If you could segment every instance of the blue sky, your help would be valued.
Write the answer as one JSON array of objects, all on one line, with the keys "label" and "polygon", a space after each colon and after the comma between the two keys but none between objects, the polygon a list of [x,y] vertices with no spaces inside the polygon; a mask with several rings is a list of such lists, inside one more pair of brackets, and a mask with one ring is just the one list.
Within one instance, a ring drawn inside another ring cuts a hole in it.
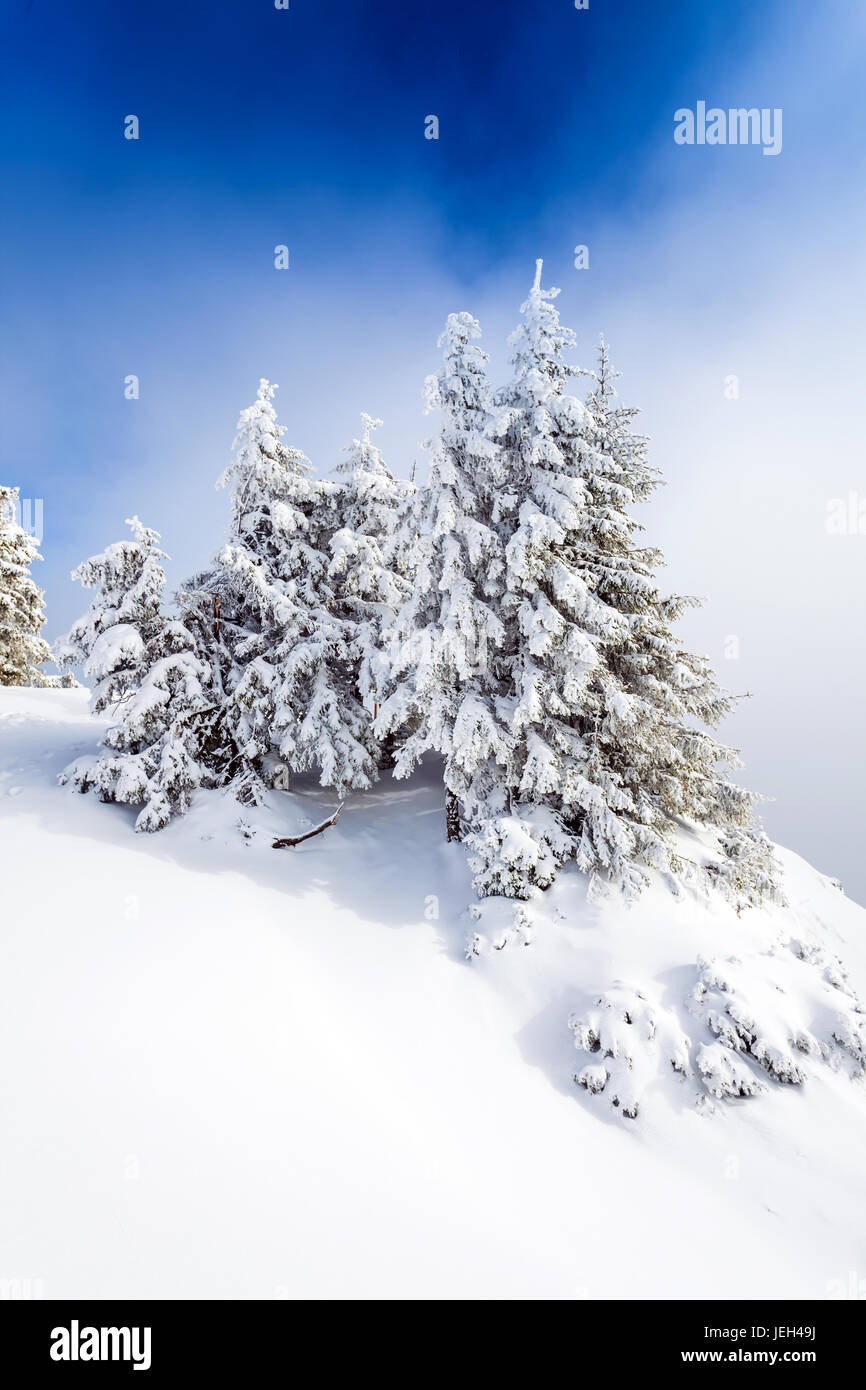
[{"label": "blue sky", "polygon": [[[227,500],[212,487],[225,464],[237,416],[264,374],[281,384],[277,405],[289,436],[326,473],[365,409],[384,418],[381,442],[396,472],[407,475],[429,427],[420,393],[446,313],[467,308],[480,318],[496,375],[506,371],[505,343],[540,254],[585,363],[603,328],[668,483],[646,516],[649,537],[667,552],[671,587],[708,595],[711,603],[685,625],[690,642],[713,658],[726,685],[753,693],[726,731],[745,751],[748,781],[776,798],[765,814],[770,831],[866,896],[859,844],[866,536],[827,536],[827,501],[866,488],[860,415],[864,374],[864,10],[843,0],[656,4],[595,0],[582,12],[569,0],[421,6],[296,0],[283,12],[265,0],[125,6],[93,0],[84,9],[49,0],[7,0],[0,13],[3,215],[0,230],[2,479],[44,503],[43,583],[53,638],[84,606],[68,570],[122,532],[132,511],[162,532],[174,580],[206,561],[221,539]],[[783,108],[783,152],[771,159],[752,147],[677,147],[673,111],[696,103]],[[273,247],[288,244],[292,268],[274,270]],[[573,268],[574,245],[590,246],[590,269]],[[140,140],[122,138],[127,114],[140,117]],[[126,375],[140,377],[140,400],[123,399]],[[439,116],[440,140],[424,140],[426,115]],[[722,392],[730,374],[740,381],[735,401]]]}]

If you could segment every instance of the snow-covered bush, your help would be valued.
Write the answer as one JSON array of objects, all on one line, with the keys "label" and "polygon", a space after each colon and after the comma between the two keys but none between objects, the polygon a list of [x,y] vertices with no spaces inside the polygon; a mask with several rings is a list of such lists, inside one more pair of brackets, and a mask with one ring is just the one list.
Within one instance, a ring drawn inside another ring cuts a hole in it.
[{"label": "snow-covered bush", "polygon": [[533,942],[536,919],[536,914],[531,904],[502,897],[488,897],[482,904],[474,903],[469,907],[469,916],[472,921],[479,922],[483,920],[484,930],[474,932],[465,943],[465,955],[467,960],[488,955],[494,951],[500,951],[511,943],[527,946]]},{"label": "snow-covered bush", "polygon": [[594,1095],[601,1094],[627,1118],[636,1118],[646,1092],[662,1072],[673,1073],[684,1078],[693,1075],[689,1054],[690,1042],[670,1012],[648,998],[646,992],[618,981],[609,991],[598,997],[594,1008],[587,1013],[570,1017],[568,1023],[574,1034],[574,1046],[596,1059],[575,1074],[574,1080]]},{"label": "snow-covered bush", "polygon": [[509,899],[524,899],[549,886],[571,852],[571,842],[558,816],[546,805],[517,805],[511,813],[480,820],[480,824],[467,832],[464,838],[478,891],[484,897],[499,896]]},{"label": "snow-covered bush", "polygon": [[738,912],[747,907],[756,907],[766,902],[785,903],[780,867],[774,855],[773,846],[764,832],[758,828],[736,828],[723,832],[718,838],[723,857],[706,864],[706,873],[712,882],[734,905]]},{"label": "snow-covered bush", "polygon": [[854,1076],[866,1070],[866,1011],[850,987],[840,965],[819,948],[792,943],[765,954],[698,961],[698,979],[689,1001],[690,1012],[701,1021],[726,1049],[756,1063],[772,1079],[783,1084],[802,1084],[808,1077],[807,1059],[821,1060]]},{"label": "snow-covered bush", "polygon": [[768,1079],[781,1085],[803,1085],[822,1063],[857,1080],[866,1072],[866,1010],[852,990],[840,963],[819,947],[794,940],[742,958],[698,959],[696,983],[683,1004],[703,1036],[688,1037],[680,1026],[675,1011],[652,1001],[649,991],[617,983],[597,999],[594,1010],[568,1018],[576,1047],[593,1058],[573,1079],[593,1094],[604,1094],[621,1113],[633,1119],[644,1099],[666,1074],[697,1079],[702,1089],[694,1098],[727,1100],[755,1096],[768,1091]]},{"label": "snow-covered bush", "polygon": [[765,1083],[730,1049],[719,1043],[700,1044],[697,1050],[696,1061],[697,1072],[704,1087],[710,1096],[717,1099],[740,1099],[760,1094],[768,1089]]}]

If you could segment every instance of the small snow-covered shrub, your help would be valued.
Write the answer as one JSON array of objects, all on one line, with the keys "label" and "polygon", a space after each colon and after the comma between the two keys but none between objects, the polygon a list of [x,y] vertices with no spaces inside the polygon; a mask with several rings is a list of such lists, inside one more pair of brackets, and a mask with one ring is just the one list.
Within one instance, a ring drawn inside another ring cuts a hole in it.
[{"label": "small snow-covered shrub", "polygon": [[738,828],[721,835],[718,839],[724,856],[721,860],[707,865],[705,872],[712,882],[734,905],[739,912],[748,907],[758,907],[770,901],[785,906],[785,898],[781,886],[781,868],[773,853],[773,845],[761,829]]},{"label": "small snow-covered shrub", "polygon": [[724,1048],[749,1058],[779,1083],[801,1085],[807,1078],[806,1059],[822,1060],[837,1069],[844,1066],[852,1076],[866,1070],[866,1011],[849,987],[842,967],[820,948],[795,942],[748,958],[698,960],[698,979],[689,1001],[690,1012],[707,1026]]},{"label": "small snow-covered shrub", "polygon": [[757,1094],[768,1089],[765,1083],[732,1051],[720,1043],[699,1045],[696,1061],[697,1072],[708,1093],[715,1098],[741,1098]]},{"label": "small snow-covered shrub", "polygon": [[604,1093],[610,1104],[628,1118],[636,1118],[644,1095],[661,1073],[676,1073],[683,1077],[690,1076],[689,1040],[679,1027],[673,1014],[650,1000],[643,991],[618,981],[612,989],[598,998],[595,1007],[583,1016],[571,1015],[568,1023],[575,1036],[575,1046],[597,1059],[575,1074],[574,1080],[593,1094]]},{"label": "small snow-covered shrub", "polygon": [[487,955],[492,951],[501,951],[509,942],[526,946],[531,944],[533,937],[533,913],[528,906],[504,897],[484,899],[483,905],[475,904],[470,909],[470,918],[476,922],[483,922],[485,930],[475,931],[466,943],[466,955],[468,959]]},{"label": "small snow-covered shrub", "polygon": [[526,899],[550,885],[570,852],[569,841],[558,816],[546,806],[519,806],[512,814],[483,821],[479,827],[468,832],[464,838],[478,891],[485,896],[503,896],[513,899]]},{"label": "small snow-covered shrub", "polygon": [[677,1073],[683,1078],[696,1077],[702,1088],[696,1098],[739,1099],[769,1091],[765,1077],[782,1085],[802,1085],[822,1063],[855,1079],[866,1073],[866,1010],[852,990],[840,962],[817,946],[793,940],[743,958],[698,959],[696,983],[685,1002],[687,1010],[708,1033],[691,1041],[680,1027],[674,1012],[653,1002],[645,990],[618,983],[599,997],[590,1013],[568,1018],[577,1047],[593,1058],[573,1079],[592,1094],[604,1094],[623,1115],[634,1119],[644,1096],[664,1074]]}]

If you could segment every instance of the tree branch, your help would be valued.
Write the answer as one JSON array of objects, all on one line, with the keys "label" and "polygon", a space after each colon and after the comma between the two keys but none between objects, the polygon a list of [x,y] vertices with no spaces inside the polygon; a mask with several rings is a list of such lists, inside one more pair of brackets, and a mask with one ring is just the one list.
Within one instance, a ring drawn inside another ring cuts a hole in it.
[{"label": "tree branch", "polygon": [[341,802],[336,811],[331,817],[312,830],[300,836],[279,838],[272,842],[272,848],[293,847],[306,840],[320,834],[329,827],[335,825],[343,808],[344,802]]}]

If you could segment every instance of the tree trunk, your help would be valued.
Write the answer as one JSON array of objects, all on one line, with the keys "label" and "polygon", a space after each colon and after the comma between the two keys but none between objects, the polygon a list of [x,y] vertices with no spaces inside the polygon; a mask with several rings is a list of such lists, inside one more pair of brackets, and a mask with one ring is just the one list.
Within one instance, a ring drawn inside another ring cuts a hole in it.
[{"label": "tree trunk", "polygon": [[460,820],[458,800],[454,793],[446,788],[445,802],[446,836],[448,842],[460,839]]}]

